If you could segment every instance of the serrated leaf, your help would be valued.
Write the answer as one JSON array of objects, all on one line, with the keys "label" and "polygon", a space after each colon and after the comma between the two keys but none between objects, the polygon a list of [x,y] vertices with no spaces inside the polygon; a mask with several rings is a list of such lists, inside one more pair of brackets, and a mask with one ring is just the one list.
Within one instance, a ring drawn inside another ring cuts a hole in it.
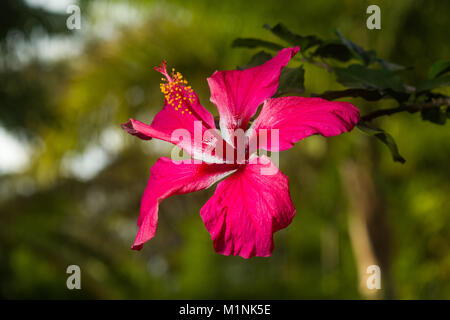
[{"label": "serrated leaf", "polygon": [[272,55],[264,51],[259,51],[261,52],[256,53],[251,59],[249,63],[241,67],[237,67],[238,70],[242,70],[258,66],[263,64],[272,58]]},{"label": "serrated leaf", "polygon": [[278,51],[284,48],[280,45],[275,43],[259,39],[253,38],[238,38],[233,41],[232,46],[233,47],[239,47],[254,48],[261,47],[277,51]]},{"label": "serrated leaf", "polygon": [[322,43],[322,41],[317,37],[313,35],[303,36],[296,34],[292,32],[286,27],[280,23],[272,27],[265,25],[264,27],[269,30],[275,35],[281,39],[293,45],[298,45],[302,51],[306,51],[309,48]]},{"label": "serrated leaf", "polygon": [[428,73],[428,77],[429,79],[433,79],[438,77],[450,71],[450,61],[447,61],[442,60],[435,62],[430,68]]},{"label": "serrated leaf", "polygon": [[345,62],[351,59],[353,55],[351,51],[343,44],[335,41],[332,41],[323,43],[314,51],[313,55],[315,56],[319,56],[323,58],[332,58],[341,61]]},{"label": "serrated leaf", "polygon": [[373,69],[357,64],[353,64],[346,68],[334,68],[337,76],[337,81],[346,86],[352,88],[362,88],[383,90],[388,89],[399,92],[404,91],[403,82],[398,76],[386,69]]},{"label": "serrated leaf", "polygon": [[303,93],[305,89],[304,84],[304,77],[305,71],[302,65],[297,68],[290,68],[284,67],[281,72],[279,84],[278,89],[276,95],[291,93]]},{"label": "serrated leaf", "polygon": [[375,137],[385,144],[389,149],[391,153],[393,160],[397,162],[403,163],[407,162],[406,161],[400,154],[397,146],[394,139],[393,138],[390,134],[383,130],[379,128],[374,127],[365,123],[358,123],[357,127],[362,131],[367,134]]},{"label": "serrated leaf", "polygon": [[431,108],[425,109],[421,111],[421,115],[423,120],[429,121],[436,124],[443,125],[445,124],[448,116],[448,108],[437,107],[435,108]]},{"label": "serrated leaf", "polygon": [[446,86],[450,86],[450,75],[446,75],[437,78],[426,80],[419,84],[416,88],[417,93],[419,93],[437,88]]}]

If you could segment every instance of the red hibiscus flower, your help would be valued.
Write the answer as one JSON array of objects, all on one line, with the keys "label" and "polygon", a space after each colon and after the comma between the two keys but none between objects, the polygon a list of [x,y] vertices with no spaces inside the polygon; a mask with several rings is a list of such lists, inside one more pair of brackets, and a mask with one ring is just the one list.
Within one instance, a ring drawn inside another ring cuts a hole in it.
[{"label": "red hibiscus flower", "polygon": [[[177,161],[164,157],[160,158],[151,169],[150,178],[142,199],[138,222],[139,230],[132,249],[140,250],[145,242],[153,238],[157,228],[159,203],[169,196],[203,190],[220,181],[214,194],[201,209],[200,214],[207,229],[211,235],[215,251],[225,255],[237,255],[247,258],[254,256],[270,256],[273,249],[273,233],[288,226],[295,215],[295,209],[290,197],[288,179],[268,157],[253,155],[258,148],[276,152],[291,148],[296,142],[313,134],[319,134],[326,137],[337,135],[353,129],[359,119],[359,110],[347,102],[330,102],[319,98],[291,97],[271,98],[277,90],[281,70],[300,49],[296,47],[281,50],[274,58],[259,66],[245,70],[217,71],[208,79],[212,102],[217,106],[220,117],[220,134],[216,128],[213,116],[200,104],[198,97],[179,73],[168,74],[165,62],[156,69],[168,79],[160,85],[165,97],[165,104],[149,126],[132,118],[121,126],[129,133],[145,140],[155,138],[171,142],[192,155],[191,161]],[[239,151],[236,133],[239,129],[244,133],[243,152]],[[263,103],[260,114],[249,128],[249,122]],[[276,142],[270,139],[261,144],[262,137],[277,136]],[[186,134],[173,134],[181,130]]]}]

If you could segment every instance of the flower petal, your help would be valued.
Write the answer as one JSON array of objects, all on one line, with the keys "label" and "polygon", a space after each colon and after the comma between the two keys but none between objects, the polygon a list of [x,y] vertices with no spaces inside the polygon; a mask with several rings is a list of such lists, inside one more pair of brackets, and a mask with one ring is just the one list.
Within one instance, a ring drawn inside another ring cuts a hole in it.
[{"label": "flower petal", "polygon": [[281,173],[268,157],[263,156],[239,169],[232,175],[219,183],[214,194],[201,210],[201,216],[212,238],[214,247],[217,252],[226,255],[238,255],[245,258],[249,258],[253,256],[260,256],[265,257],[270,256],[273,249],[273,233],[289,225],[295,214],[295,210],[289,194],[288,177]]},{"label": "flower petal", "polygon": [[239,128],[245,130],[251,117],[256,113],[258,107],[266,99],[274,95],[277,89],[281,70],[300,49],[296,47],[294,48],[286,48],[282,50],[273,58],[262,65],[244,70],[216,71],[208,80],[211,93],[211,101],[217,106],[220,116],[220,126],[222,134],[228,143],[233,144],[231,137],[234,131]]},{"label": "flower petal", "polygon": [[[319,134],[326,137],[338,135],[347,131],[351,131],[359,120],[359,109],[349,103],[345,102],[328,101],[320,98],[308,98],[292,96],[270,99],[266,100],[260,114],[248,131],[251,146],[257,137],[259,141],[267,140],[267,144],[259,142],[259,147],[271,151],[282,151],[291,148],[297,141],[314,134]],[[271,136],[277,136],[273,129],[278,130],[279,139],[272,141]],[[262,137],[263,133],[266,137],[266,139]]]},{"label": "flower petal", "polygon": [[131,249],[140,250],[145,242],[153,238],[156,232],[158,219],[158,211],[159,203],[164,199],[177,194],[184,194],[205,189],[235,170],[237,166],[231,165],[208,164],[204,163],[198,164],[191,161],[174,161],[165,157],[161,157],[152,168],[148,184],[141,201],[140,215],[138,221],[139,230],[134,243]]},{"label": "flower petal", "polygon": [[193,158],[213,163],[220,163],[224,162],[224,146],[232,150],[232,146],[226,146],[226,143],[215,128],[207,126],[204,122],[198,119],[192,114],[182,114],[167,103],[160,112],[155,117],[150,126],[135,119],[131,119],[127,122],[122,124],[122,128],[129,133],[142,139],[147,140],[154,138],[170,142],[178,146],[190,154]]}]

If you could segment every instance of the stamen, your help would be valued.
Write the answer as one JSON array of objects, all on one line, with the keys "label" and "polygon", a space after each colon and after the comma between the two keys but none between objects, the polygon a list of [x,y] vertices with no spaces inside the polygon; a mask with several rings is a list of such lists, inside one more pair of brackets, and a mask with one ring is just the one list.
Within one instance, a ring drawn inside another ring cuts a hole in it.
[{"label": "stamen", "polygon": [[163,81],[160,85],[161,92],[163,93],[166,101],[169,105],[173,107],[176,111],[180,110],[182,114],[186,113],[188,114],[192,114],[191,105],[195,103],[197,98],[191,87],[186,85],[189,83],[185,80],[180,72],[175,72],[175,69],[172,69],[171,76],[167,71],[167,65],[165,61],[163,61],[161,66],[153,68],[165,76],[162,80]]}]

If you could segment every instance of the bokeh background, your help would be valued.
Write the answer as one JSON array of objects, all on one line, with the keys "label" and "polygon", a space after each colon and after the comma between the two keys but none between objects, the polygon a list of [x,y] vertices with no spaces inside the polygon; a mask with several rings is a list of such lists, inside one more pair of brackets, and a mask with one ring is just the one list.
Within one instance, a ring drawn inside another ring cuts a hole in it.
[{"label": "bokeh background", "polygon": [[[418,114],[398,114],[380,119],[375,122],[393,135],[407,163],[394,163],[385,147],[357,130],[334,138],[310,137],[280,155],[280,169],[290,177],[291,195],[297,210],[296,218],[288,228],[275,234],[275,249],[272,257],[246,259],[217,255],[198,212],[215,189],[171,198],[161,204],[158,235],[139,252],[129,250],[136,233],[140,198],[145,187],[152,164],[161,156],[170,154],[171,145],[159,141],[144,142],[123,132],[119,125],[132,117],[148,123],[162,105],[163,98],[159,91],[160,75],[151,69],[165,59],[188,79],[206,107],[217,116],[217,112],[210,102],[206,78],[216,70],[233,69],[248,62],[256,50],[231,48],[232,40],[238,37],[257,37],[277,41],[262,25],[281,22],[301,35],[312,34],[331,39],[336,27],[347,38],[377,52],[379,57],[411,67],[401,75],[412,85],[425,77],[429,66],[436,60],[449,58],[448,38],[450,1],[377,1],[205,0],[185,1],[129,1],[3,0],[0,5],[0,298],[127,299],[229,298],[324,299],[450,299],[450,224],[449,209],[450,179],[450,129],[423,121]],[[306,63],[306,95],[342,88],[332,74]],[[382,289],[375,292],[365,289],[366,269],[371,263],[381,266]],[[366,7],[376,3],[381,7],[382,30],[366,29]],[[80,30],[66,30],[67,6],[72,3],[80,5],[82,21]],[[82,272],[82,290],[68,290],[66,268],[71,264],[79,265]],[[391,101],[369,102],[359,99],[346,99],[360,108],[362,114],[376,108],[394,106]]]}]

